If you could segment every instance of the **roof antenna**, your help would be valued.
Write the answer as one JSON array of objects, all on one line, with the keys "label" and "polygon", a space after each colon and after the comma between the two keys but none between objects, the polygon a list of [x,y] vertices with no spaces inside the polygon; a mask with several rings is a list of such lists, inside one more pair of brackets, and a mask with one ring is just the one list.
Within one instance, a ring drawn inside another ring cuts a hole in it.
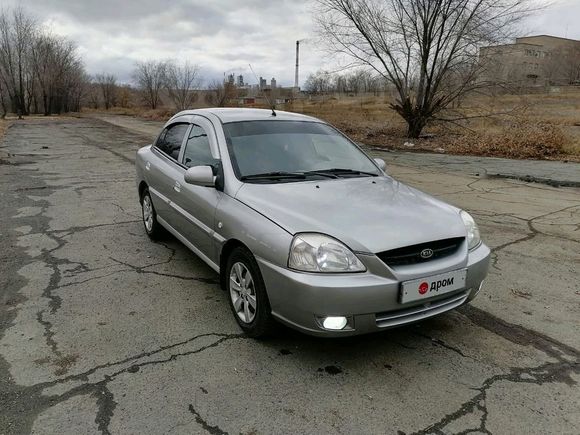
[{"label": "roof antenna", "polygon": [[[272,102],[268,96],[265,92],[262,92],[264,97],[265,97],[270,107],[271,111],[272,111],[271,116],[277,116],[276,112],[275,111],[275,106]],[[254,76],[258,82],[258,86],[260,86],[260,81],[257,76],[252,67],[250,63],[249,66],[249,67]]]}]

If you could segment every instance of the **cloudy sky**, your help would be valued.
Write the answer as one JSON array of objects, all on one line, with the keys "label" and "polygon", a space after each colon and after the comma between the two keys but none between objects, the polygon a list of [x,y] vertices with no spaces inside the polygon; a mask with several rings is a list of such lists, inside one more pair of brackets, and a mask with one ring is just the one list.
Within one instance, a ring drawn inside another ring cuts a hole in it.
[{"label": "cloudy sky", "polygon": [[[150,59],[186,59],[201,66],[204,77],[208,80],[219,77],[226,73],[242,73],[248,82],[257,82],[247,66],[251,63],[257,76],[276,77],[280,85],[292,85],[294,73],[295,40],[303,39],[301,54],[301,82],[311,72],[330,65],[331,59],[326,59],[317,48],[314,40],[311,8],[312,0],[61,0],[0,0],[3,7],[20,4],[39,18],[55,33],[67,36],[78,44],[89,73],[114,72],[122,82],[129,82],[134,61]],[[580,39],[580,0],[545,0],[553,5],[528,21],[522,29],[523,34],[538,33]]]}]

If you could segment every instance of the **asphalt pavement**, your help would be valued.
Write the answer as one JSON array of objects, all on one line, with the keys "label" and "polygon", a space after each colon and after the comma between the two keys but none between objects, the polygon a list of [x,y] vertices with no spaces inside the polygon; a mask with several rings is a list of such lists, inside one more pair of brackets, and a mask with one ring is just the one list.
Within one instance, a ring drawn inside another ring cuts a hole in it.
[{"label": "asphalt pavement", "polygon": [[242,336],[213,271],[171,236],[155,244],[146,237],[141,221],[133,165],[136,149],[154,138],[160,124],[119,117],[107,119],[38,119],[14,122],[0,146],[0,433],[76,434],[154,433],[267,434],[271,433],[410,434],[442,433],[577,434],[580,423],[580,286],[580,189],[475,175],[470,168],[450,170],[417,157],[404,161],[389,153],[375,153],[386,159],[390,175],[471,212],[478,221],[485,241],[493,250],[492,268],[481,295],[469,306],[418,324],[372,335],[342,339],[317,339],[284,329],[272,338],[261,342]]}]

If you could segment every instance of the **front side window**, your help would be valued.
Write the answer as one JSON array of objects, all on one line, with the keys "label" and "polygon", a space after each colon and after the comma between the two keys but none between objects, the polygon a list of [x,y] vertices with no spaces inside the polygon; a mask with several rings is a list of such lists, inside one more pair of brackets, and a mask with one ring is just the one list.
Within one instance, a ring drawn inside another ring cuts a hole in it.
[{"label": "front side window", "polygon": [[182,143],[186,132],[188,128],[188,124],[175,124],[165,129],[160,136],[156,144],[156,147],[169,156],[176,160],[178,159]]},{"label": "front side window", "polygon": [[212,156],[208,136],[203,128],[194,124],[189,134],[185,149],[182,163],[189,168],[190,167],[202,165],[206,165],[213,166],[218,160]]},{"label": "front side window", "polygon": [[278,172],[310,175],[315,172],[337,177],[341,176],[380,175],[380,172],[371,160],[349,140],[332,127],[322,123],[302,121],[244,121],[224,124],[224,131],[237,178],[243,179],[253,175]]}]

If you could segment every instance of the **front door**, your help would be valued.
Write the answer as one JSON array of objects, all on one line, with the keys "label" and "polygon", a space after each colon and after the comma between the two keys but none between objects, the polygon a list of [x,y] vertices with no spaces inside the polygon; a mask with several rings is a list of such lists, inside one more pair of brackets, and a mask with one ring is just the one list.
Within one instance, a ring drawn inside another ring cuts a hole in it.
[{"label": "front door", "polygon": [[[173,196],[176,209],[181,217],[176,229],[198,249],[215,263],[218,263],[216,245],[214,241],[215,219],[215,213],[217,205],[221,198],[223,193],[215,188],[188,184],[182,181],[180,193]],[[216,168],[220,161],[216,135],[213,126],[207,119],[197,115],[193,119],[191,127],[181,155],[181,163],[188,168],[195,166],[206,165]]]}]

